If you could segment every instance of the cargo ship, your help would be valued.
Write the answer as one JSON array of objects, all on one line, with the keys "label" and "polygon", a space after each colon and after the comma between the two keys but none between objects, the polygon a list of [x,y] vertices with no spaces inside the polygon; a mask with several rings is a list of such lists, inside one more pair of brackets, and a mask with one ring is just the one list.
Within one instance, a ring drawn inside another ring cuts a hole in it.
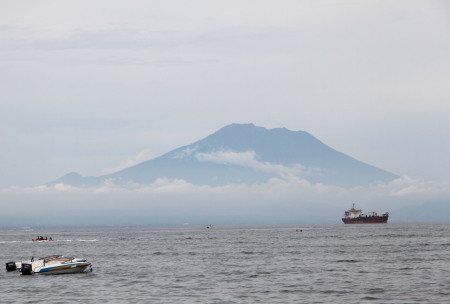
[{"label": "cargo ship", "polygon": [[362,209],[355,209],[355,204],[353,204],[352,208],[349,210],[345,211],[345,215],[342,219],[342,221],[346,224],[368,224],[387,223],[389,215],[389,213],[387,212],[383,214],[379,215],[375,212],[362,213]]}]

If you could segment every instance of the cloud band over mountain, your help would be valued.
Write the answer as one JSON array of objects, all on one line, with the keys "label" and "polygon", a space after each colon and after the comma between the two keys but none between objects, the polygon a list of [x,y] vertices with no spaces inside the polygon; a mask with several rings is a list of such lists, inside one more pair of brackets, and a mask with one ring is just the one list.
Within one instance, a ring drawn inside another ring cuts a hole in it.
[{"label": "cloud band over mountain", "polygon": [[372,186],[348,188],[310,183],[306,180],[293,177],[289,180],[273,178],[262,184],[247,185],[239,184],[220,186],[202,186],[191,184],[183,180],[157,179],[153,184],[132,188],[126,188],[110,182],[97,187],[78,187],[62,184],[32,187],[11,187],[0,190],[0,199],[8,203],[3,208],[0,217],[2,225],[65,226],[169,225],[180,225],[187,223],[200,226],[208,222],[217,225],[293,224],[339,223],[344,211],[353,203],[367,211],[389,211],[391,222],[421,221],[446,221],[450,212],[448,203],[450,196],[450,183],[441,183],[423,182],[406,178],[399,178],[387,184],[380,184]]}]

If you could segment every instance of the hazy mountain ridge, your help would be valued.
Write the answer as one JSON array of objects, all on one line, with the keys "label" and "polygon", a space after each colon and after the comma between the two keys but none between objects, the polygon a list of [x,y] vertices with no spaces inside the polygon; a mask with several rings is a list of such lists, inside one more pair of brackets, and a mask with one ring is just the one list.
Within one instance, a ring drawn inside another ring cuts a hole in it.
[{"label": "hazy mountain ridge", "polygon": [[398,177],[393,174],[366,164],[335,150],[324,144],[315,137],[304,131],[293,131],[283,128],[267,129],[249,124],[231,124],[204,138],[189,145],[178,148],[152,160],[146,161],[115,173],[97,177],[82,177],[75,173],[68,174],[49,184],[63,183],[78,186],[94,186],[110,181],[121,185],[138,184],[143,185],[153,183],[157,178],[182,179],[193,184],[217,186],[221,185],[241,183],[251,184],[264,182],[271,178],[279,178],[288,179],[292,177],[305,179],[312,183],[319,183],[346,187],[361,186],[381,182],[388,182]]}]

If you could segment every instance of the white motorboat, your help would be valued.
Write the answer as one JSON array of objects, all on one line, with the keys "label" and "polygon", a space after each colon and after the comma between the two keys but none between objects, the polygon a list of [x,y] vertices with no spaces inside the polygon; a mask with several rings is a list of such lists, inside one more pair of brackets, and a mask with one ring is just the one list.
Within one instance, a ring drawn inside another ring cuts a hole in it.
[{"label": "white motorboat", "polygon": [[92,272],[91,263],[86,261],[86,259],[82,259],[70,257],[66,257],[61,255],[54,255],[34,260],[33,257],[30,261],[19,263],[17,263],[13,266],[12,262],[7,263],[7,271],[9,263],[10,270],[15,270],[14,267],[18,270],[24,275],[37,274],[59,274],[78,273],[83,272],[91,270]]}]

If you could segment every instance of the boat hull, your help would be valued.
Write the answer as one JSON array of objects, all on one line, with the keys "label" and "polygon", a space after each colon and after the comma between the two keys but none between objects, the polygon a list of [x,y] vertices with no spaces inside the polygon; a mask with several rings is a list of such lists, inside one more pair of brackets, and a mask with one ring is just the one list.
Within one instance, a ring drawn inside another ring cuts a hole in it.
[{"label": "boat hull", "polygon": [[388,219],[388,216],[376,216],[372,217],[366,217],[346,218],[342,218],[342,221],[346,224],[380,224],[387,223]]},{"label": "boat hull", "polygon": [[34,272],[36,274],[63,274],[78,273],[85,272],[87,268],[92,264],[88,263],[84,263],[82,264],[78,264],[64,265],[47,267],[43,267],[39,269],[35,269]]}]

